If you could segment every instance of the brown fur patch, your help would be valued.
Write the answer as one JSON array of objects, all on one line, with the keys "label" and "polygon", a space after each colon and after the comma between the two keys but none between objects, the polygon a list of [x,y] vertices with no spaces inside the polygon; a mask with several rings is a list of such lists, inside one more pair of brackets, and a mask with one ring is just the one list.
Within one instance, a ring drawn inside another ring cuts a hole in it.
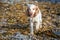
[{"label": "brown fur patch", "polygon": [[39,8],[35,8],[34,18],[39,12]]}]

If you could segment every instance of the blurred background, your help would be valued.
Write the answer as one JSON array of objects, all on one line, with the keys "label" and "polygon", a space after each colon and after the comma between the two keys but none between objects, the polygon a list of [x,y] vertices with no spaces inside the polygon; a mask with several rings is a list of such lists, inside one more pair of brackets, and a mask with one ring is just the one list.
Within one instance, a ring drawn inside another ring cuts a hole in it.
[{"label": "blurred background", "polygon": [[[60,0],[0,0],[0,40],[60,40]],[[26,15],[27,5],[28,4],[33,4],[38,5],[38,6],[42,13],[43,25],[42,23],[43,28],[42,29],[41,28],[39,32],[35,32],[33,37],[31,39],[30,37],[29,33],[30,35],[30,29],[28,16]]]}]

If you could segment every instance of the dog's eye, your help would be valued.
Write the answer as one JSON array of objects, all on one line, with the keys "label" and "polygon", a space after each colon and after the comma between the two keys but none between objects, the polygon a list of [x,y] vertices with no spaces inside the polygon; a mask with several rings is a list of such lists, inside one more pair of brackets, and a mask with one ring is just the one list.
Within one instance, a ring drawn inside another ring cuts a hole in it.
[{"label": "dog's eye", "polygon": [[38,10],[37,7],[36,10]]},{"label": "dog's eye", "polygon": [[33,8],[33,10],[34,10],[34,9]]}]

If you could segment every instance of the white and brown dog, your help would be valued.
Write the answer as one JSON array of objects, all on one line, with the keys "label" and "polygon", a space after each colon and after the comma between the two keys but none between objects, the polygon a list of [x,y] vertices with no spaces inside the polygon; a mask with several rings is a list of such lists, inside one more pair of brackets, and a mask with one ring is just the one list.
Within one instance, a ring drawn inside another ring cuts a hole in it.
[{"label": "white and brown dog", "polygon": [[27,13],[27,14],[30,18],[30,25],[31,29],[31,33],[32,35],[34,30],[33,29],[35,28],[33,27],[35,23],[35,27],[36,31],[40,29],[38,28],[42,28],[42,15],[40,9],[39,11],[39,7],[33,4],[28,4]]}]

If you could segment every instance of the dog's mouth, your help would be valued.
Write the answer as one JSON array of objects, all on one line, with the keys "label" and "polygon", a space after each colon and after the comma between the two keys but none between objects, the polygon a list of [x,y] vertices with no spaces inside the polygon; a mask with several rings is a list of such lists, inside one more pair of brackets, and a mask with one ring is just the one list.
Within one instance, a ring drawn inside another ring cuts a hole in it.
[{"label": "dog's mouth", "polygon": [[36,13],[32,14],[33,13],[29,13],[30,18],[31,17],[35,17],[36,15]]},{"label": "dog's mouth", "polygon": [[30,11],[29,14],[30,17],[33,15]]}]

